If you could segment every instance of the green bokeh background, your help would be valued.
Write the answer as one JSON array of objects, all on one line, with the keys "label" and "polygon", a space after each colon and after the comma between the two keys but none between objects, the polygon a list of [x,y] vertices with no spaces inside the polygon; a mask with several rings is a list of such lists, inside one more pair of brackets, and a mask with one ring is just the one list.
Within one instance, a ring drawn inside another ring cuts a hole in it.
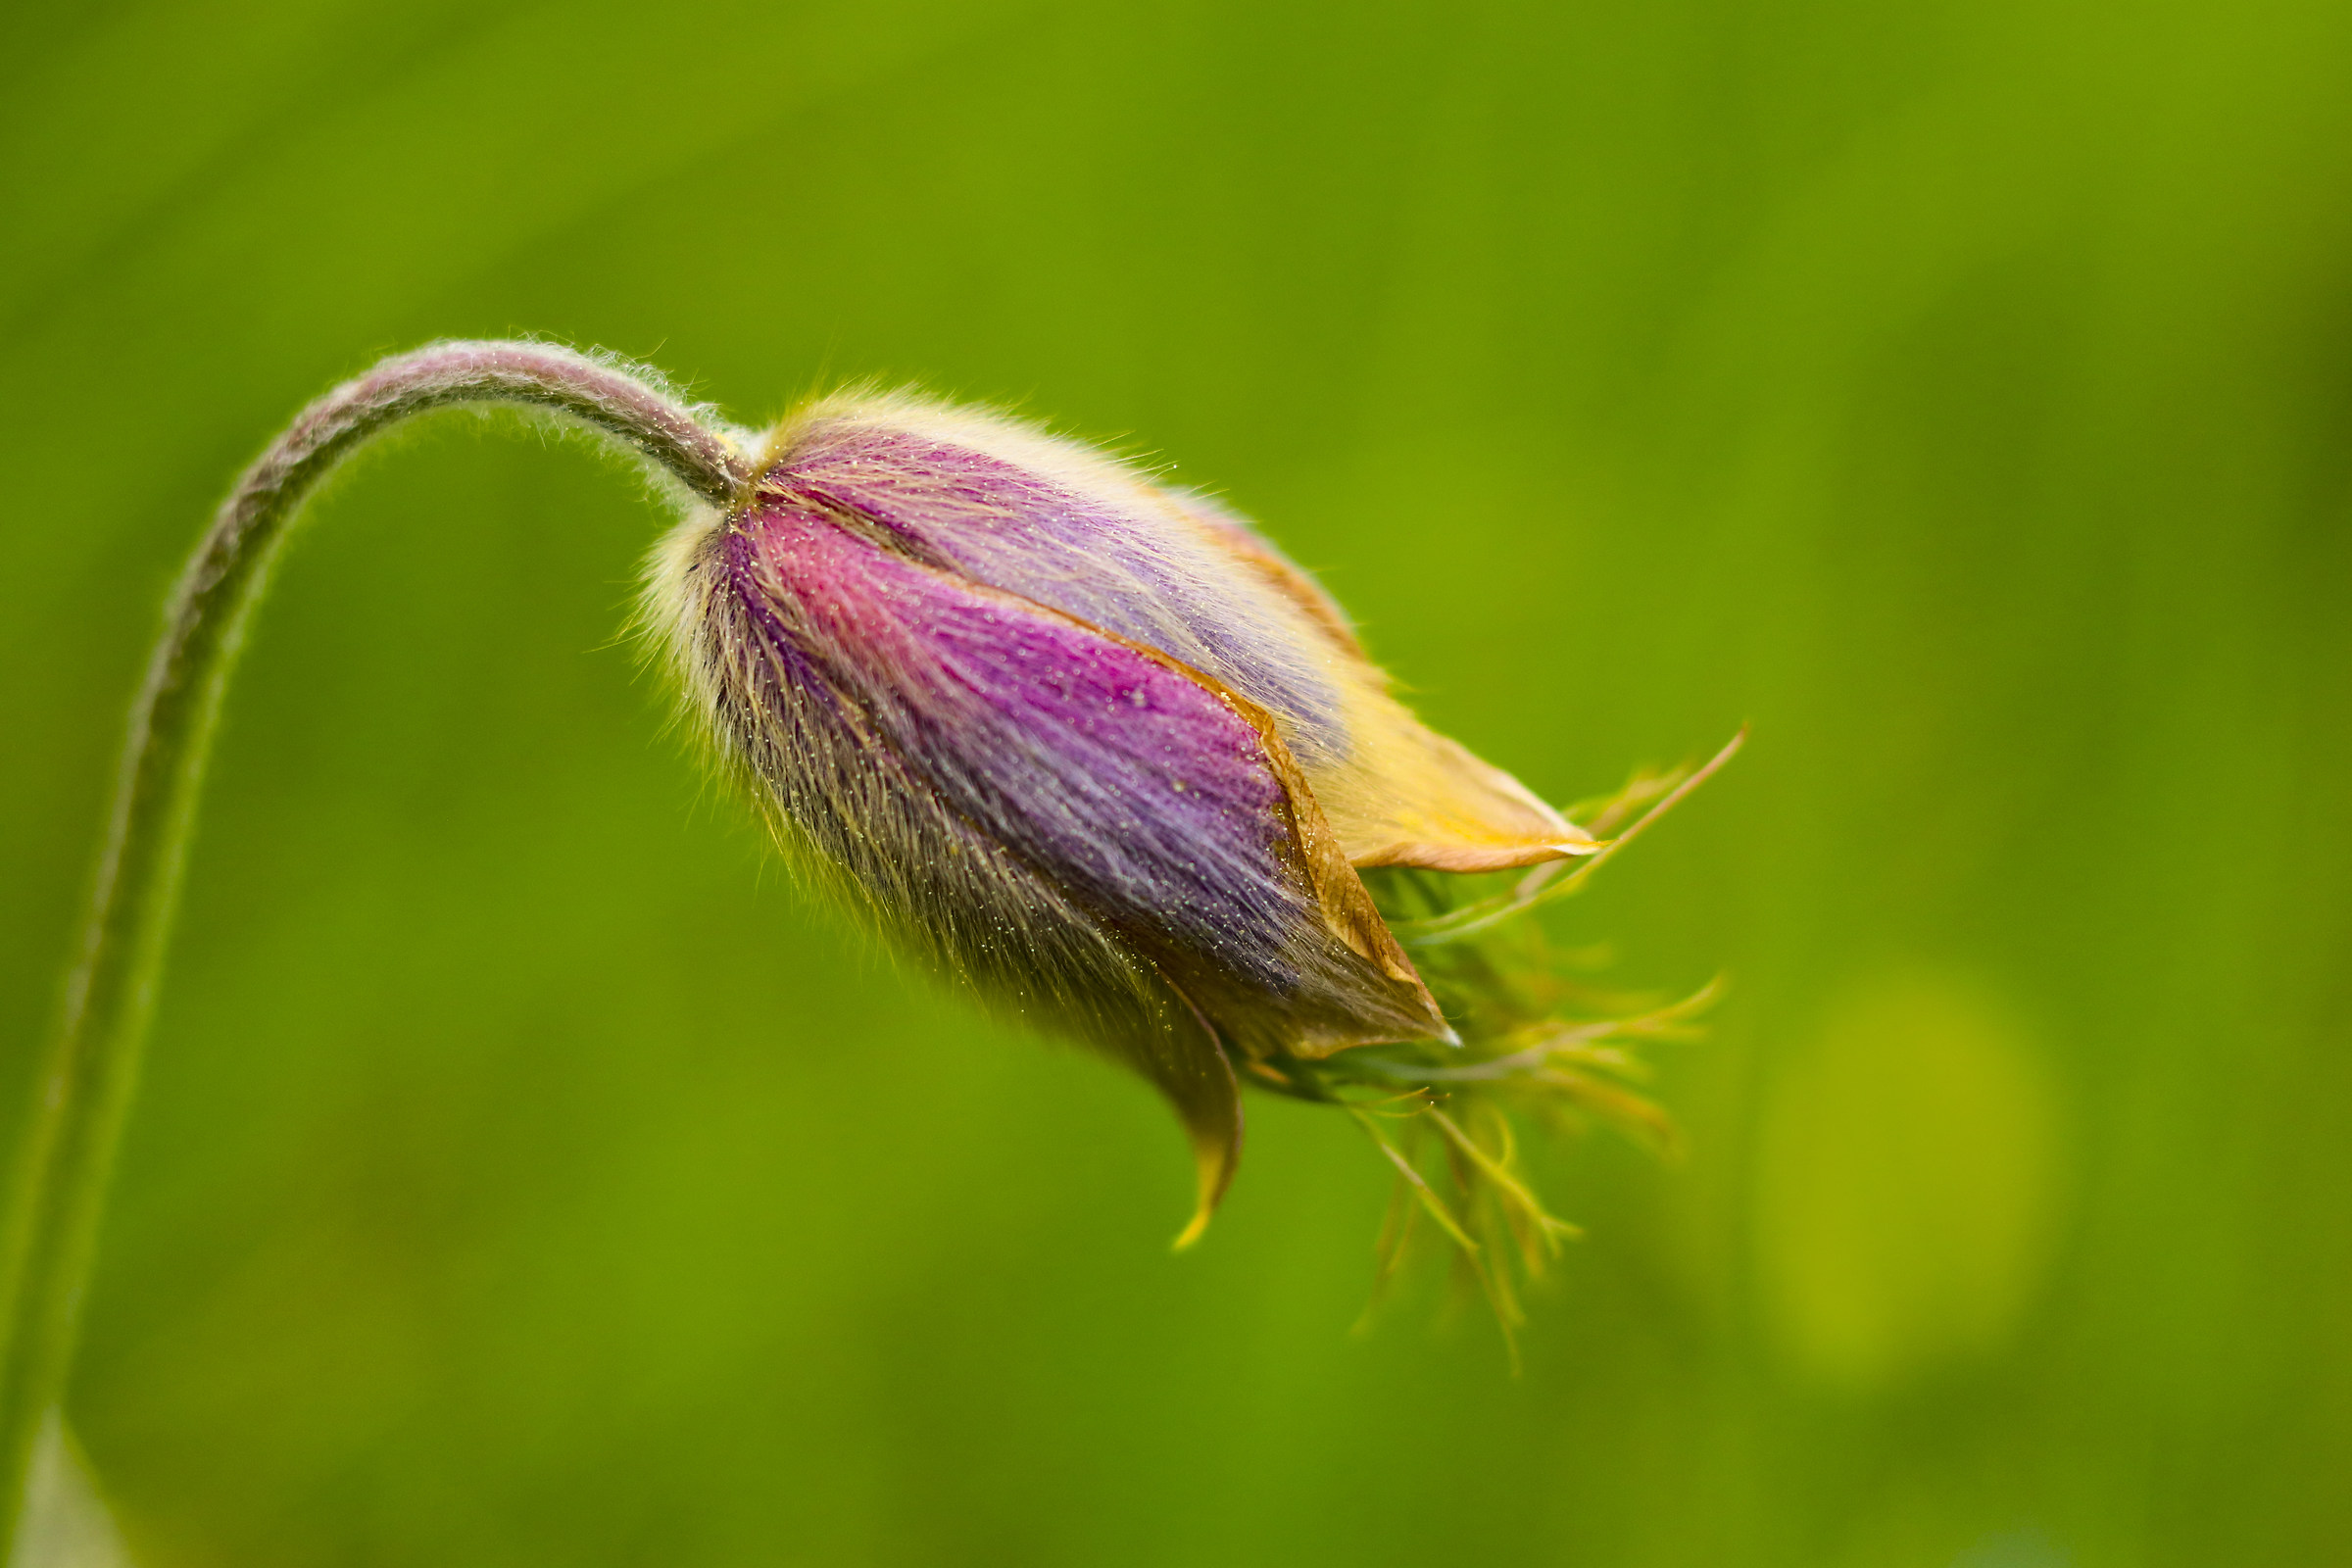
[{"label": "green bokeh background", "polygon": [[1386,1181],[1353,1128],[1261,1100],[1242,1179],[1205,1244],[1171,1257],[1190,1175],[1174,1125],[1138,1082],[998,1028],[898,972],[795,895],[739,807],[706,785],[618,629],[656,516],[630,479],[583,450],[444,416],[342,484],[293,549],[234,692],[90,1312],[72,1414],[141,1559],[151,1564],[2304,1565],[2352,1561],[2352,12],[2307,0],[1655,0],[1642,4],[458,4],[165,0],[0,12],[0,1047],[12,1121],[54,996],[123,710],[166,584],[229,476],[304,400],[379,354],[437,336],[539,332],[652,359],[746,418],[830,380],[874,375],[1017,405],[1161,458],[1255,515],[1344,597],[1430,717],[1559,800],[1756,728],[1750,753],[1553,923],[1645,987],[1735,980],[1712,1036],[1662,1062],[1691,1152],[1665,1165],[1603,1136],[1542,1153],[1544,1185],[1592,1232],[1537,1298],[1516,1379],[1491,1327],[1424,1287],[1356,1337]]}]

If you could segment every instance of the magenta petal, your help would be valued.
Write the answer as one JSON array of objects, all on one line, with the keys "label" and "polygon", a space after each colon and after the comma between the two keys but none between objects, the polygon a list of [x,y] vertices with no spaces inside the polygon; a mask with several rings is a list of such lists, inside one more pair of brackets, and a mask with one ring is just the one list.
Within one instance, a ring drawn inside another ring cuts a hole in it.
[{"label": "magenta petal", "polygon": [[1122,929],[1215,960],[1272,992],[1296,986],[1298,932],[1320,924],[1311,897],[1282,858],[1289,832],[1286,796],[1249,720],[1212,691],[1164,661],[1023,600],[939,572],[864,540],[818,514],[773,505],[755,514],[727,545],[738,594],[768,607],[784,667],[805,670],[958,816]]}]

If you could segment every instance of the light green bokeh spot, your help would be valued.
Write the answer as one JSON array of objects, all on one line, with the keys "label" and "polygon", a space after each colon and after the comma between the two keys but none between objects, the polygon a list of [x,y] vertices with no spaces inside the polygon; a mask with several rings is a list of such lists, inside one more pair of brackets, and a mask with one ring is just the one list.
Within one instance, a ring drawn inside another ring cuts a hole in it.
[{"label": "light green bokeh spot", "polygon": [[1884,1387],[1943,1361],[1988,1353],[2008,1339],[2041,1278],[2062,1196],[2055,1088],[2025,1033],[1994,997],[1951,977],[1917,971],[1874,977],[1848,987],[1831,1005],[1822,1034],[1778,1076],[1765,1108],[1757,1197],[1761,1282],[1770,1321],[1785,1351],[1803,1370],[1827,1383],[1859,1391]]}]

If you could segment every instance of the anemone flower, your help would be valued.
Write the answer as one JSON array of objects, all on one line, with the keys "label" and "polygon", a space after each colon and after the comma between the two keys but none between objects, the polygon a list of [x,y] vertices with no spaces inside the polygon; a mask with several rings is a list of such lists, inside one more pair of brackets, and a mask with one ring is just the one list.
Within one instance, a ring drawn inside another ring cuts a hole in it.
[{"label": "anemone flower", "polygon": [[1242,1138],[1241,1083],[1338,1106],[1361,1122],[1397,1175],[1379,1269],[1385,1278],[1426,1217],[1509,1325],[1519,1314],[1509,1261],[1532,1273],[1569,1228],[1544,1211],[1518,1168],[1510,1110],[1594,1115],[1665,1137],[1666,1121],[1636,1090],[1635,1042],[1682,1032],[1711,993],[1655,1006],[1569,980],[1525,911],[1568,893],[1731,755],[1738,739],[1699,770],[1639,776],[1615,797],[1565,814],[1411,715],[1328,594],[1238,514],[1097,450],[1004,416],[902,395],[845,394],[811,401],[762,435],[730,425],[641,368],[544,344],[453,342],[389,359],[308,408],[237,482],[180,579],[133,710],[93,892],[0,1248],[0,1551],[13,1535],[33,1454],[63,1387],[105,1188],[162,967],[205,759],[241,635],[301,505],[351,452],[414,413],[497,403],[590,431],[639,458],[683,519],[652,556],[641,619],[690,710],[810,880],[835,889],[917,959],[1008,1012],[1099,1051],[1151,1080],[1175,1107],[1198,1155],[1199,1200],[1182,1242],[1198,1237],[1234,1174]]}]

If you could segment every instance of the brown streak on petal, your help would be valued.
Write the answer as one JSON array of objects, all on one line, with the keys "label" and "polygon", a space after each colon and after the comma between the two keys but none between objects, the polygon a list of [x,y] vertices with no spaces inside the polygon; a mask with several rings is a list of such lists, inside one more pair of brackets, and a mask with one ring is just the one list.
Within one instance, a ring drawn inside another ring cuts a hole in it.
[{"label": "brown streak on petal", "polygon": [[1353,858],[1350,863],[1359,869],[1394,866],[1457,873],[1474,873],[1525,868],[1553,860],[1595,854],[1599,846],[1588,839],[1572,843],[1526,843],[1484,850],[1456,843],[1433,842],[1398,842]]},{"label": "brown streak on petal", "polygon": [[[1257,730],[1269,763],[1290,802],[1293,833],[1301,868],[1315,891],[1328,927],[1353,951],[1377,964],[1392,980],[1410,985],[1425,999],[1428,993],[1342,850],[1313,793],[1264,710],[1231,693],[1219,692]],[[1434,1018],[1438,1012],[1432,1000],[1428,1009]]]}]

